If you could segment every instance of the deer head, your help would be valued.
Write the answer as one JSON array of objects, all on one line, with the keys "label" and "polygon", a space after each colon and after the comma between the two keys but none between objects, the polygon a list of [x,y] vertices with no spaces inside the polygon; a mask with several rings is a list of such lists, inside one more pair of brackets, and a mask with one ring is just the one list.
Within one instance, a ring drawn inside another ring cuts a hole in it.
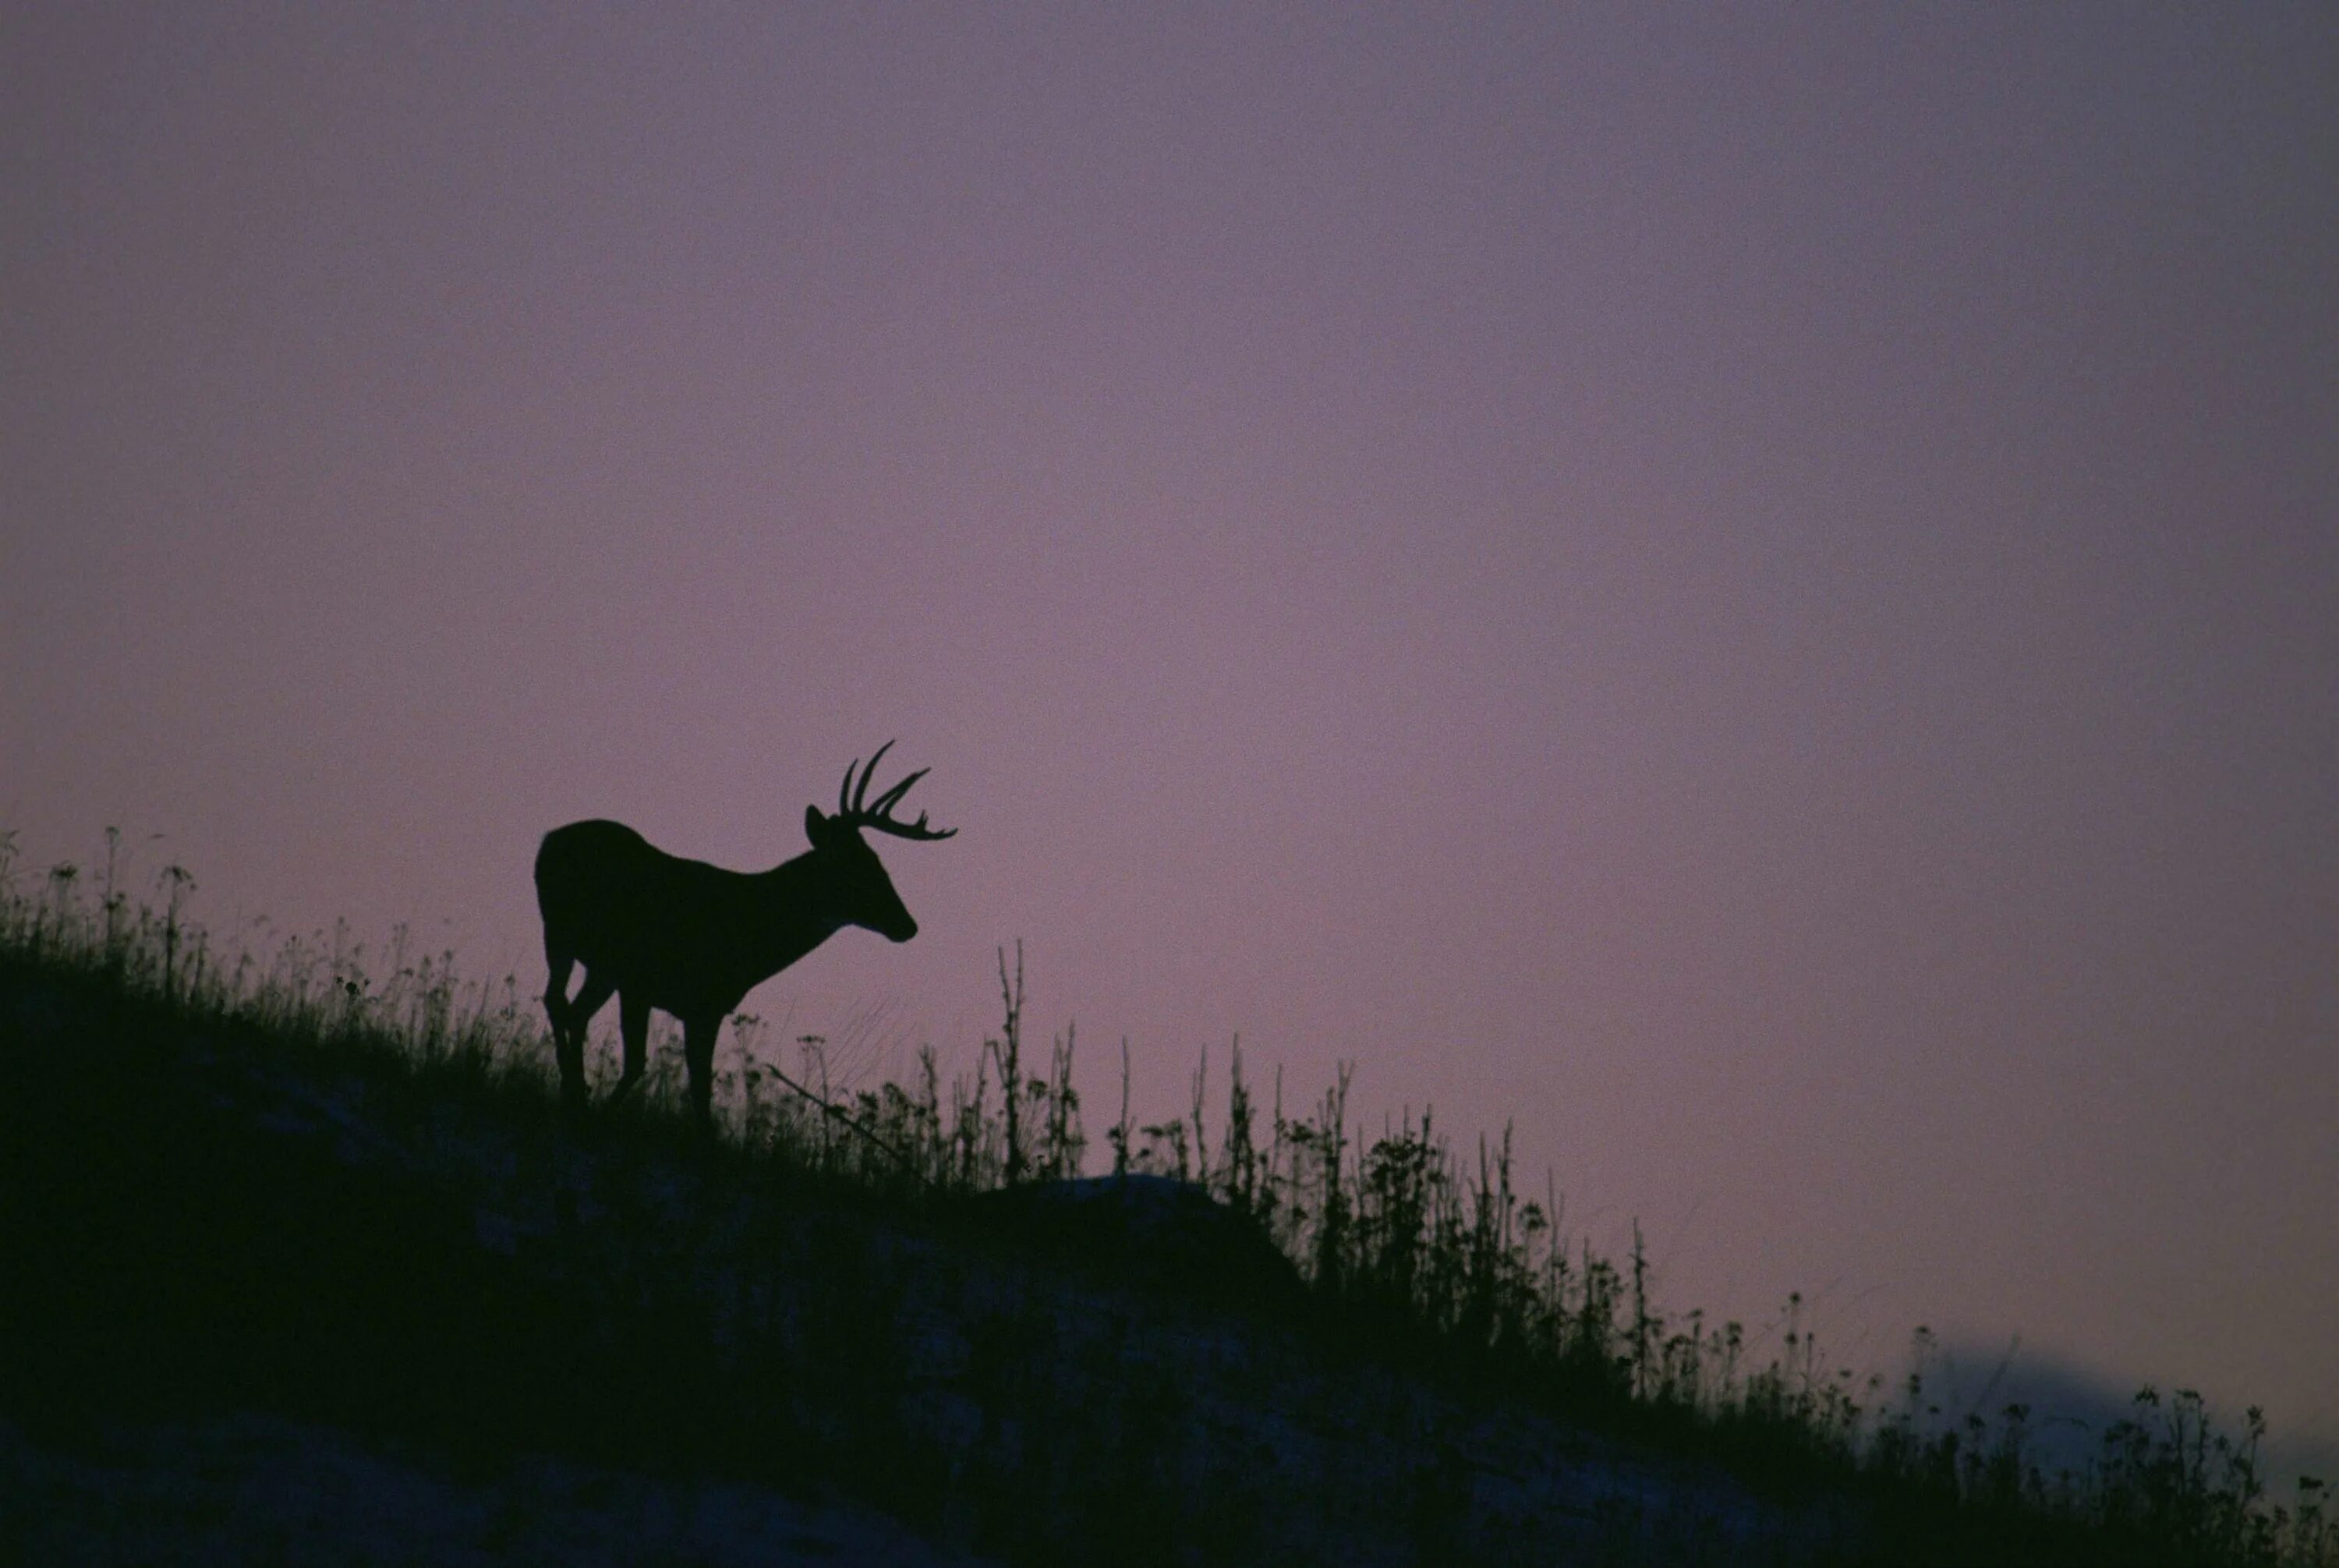
[{"label": "deer head", "polygon": [[909,941],[918,930],[878,857],[860,835],[864,828],[911,840],[932,841],[952,837],[957,830],[932,830],[923,812],[913,824],[893,820],[891,810],[929,769],[918,769],[870,803],[865,799],[876,765],[893,743],[890,739],[873,754],[855,784],[854,773],[859,758],[847,765],[834,814],[824,814],[816,804],[806,806],[805,832],[815,855],[831,879],[844,923],[861,926],[897,942]]}]

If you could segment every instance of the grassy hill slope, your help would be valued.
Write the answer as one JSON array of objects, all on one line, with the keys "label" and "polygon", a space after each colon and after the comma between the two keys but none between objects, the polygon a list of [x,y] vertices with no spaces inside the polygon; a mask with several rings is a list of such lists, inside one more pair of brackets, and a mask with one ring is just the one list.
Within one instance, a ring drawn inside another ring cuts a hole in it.
[{"label": "grassy hill slope", "polygon": [[1044,1076],[1023,1072],[1019,994],[1002,969],[1005,1022],[975,1083],[889,1089],[823,1109],[794,1097],[744,1034],[727,1069],[728,1132],[701,1141],[656,1098],[631,1115],[562,1118],[533,1017],[512,993],[460,992],[446,962],[397,963],[380,983],[320,945],[224,966],[177,917],[53,879],[0,912],[0,1558],[102,1562],[283,1560],[1163,1563],[2327,1563],[2339,1559],[2309,1494],[2279,1512],[2257,1495],[2245,1445],[2197,1428],[2136,1424],[2086,1475],[2047,1478],[2025,1462],[2019,1421],[1985,1432],[1934,1432],[1819,1375],[1807,1343],[1745,1369],[1735,1328],[1661,1318],[1625,1267],[1568,1248],[1512,1187],[1499,1146],[1463,1169],[1425,1123],[1357,1149],[1335,1092],[1305,1118],[1259,1114],[1237,1078],[1212,1151],[1200,1122],[1108,1132],[1120,1178],[1081,1178],[1084,1143],[1063,1040]]}]

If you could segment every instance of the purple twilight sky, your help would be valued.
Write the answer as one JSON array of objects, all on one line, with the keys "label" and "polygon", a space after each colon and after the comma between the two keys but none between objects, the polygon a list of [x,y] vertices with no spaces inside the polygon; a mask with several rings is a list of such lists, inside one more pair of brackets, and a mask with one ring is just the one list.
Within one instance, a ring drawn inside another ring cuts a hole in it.
[{"label": "purple twilight sky", "polygon": [[2339,1441],[2339,14],[2327,7],[433,6],[37,6],[0,25],[0,816],[31,862],[90,857],[108,823],[199,875],[199,915],[452,943],[472,971],[541,982],[528,863],[545,828],[606,814],[674,851],[745,868],[791,857],[849,757],[892,735],[950,843],[877,843],[924,932],[903,948],[850,931],[756,994],[765,1016],[855,1041],[853,1071],[885,1073],[927,1040],[962,1066],[996,1012],[994,947],[1024,939],[1039,1031],[1077,1021],[1093,1131],[1111,1118],[1126,1034],[1142,1114],[1173,1108],[1205,1045],[1309,1100],[1352,1059],[1364,1118],[1429,1102],[1465,1138],[1509,1121],[1598,1244],[1644,1222],[1669,1304],[1764,1323],[1800,1288],[1843,1361],[1897,1373],[1914,1325],[2130,1386],[2146,1376],[2269,1406],[2279,1436]]}]

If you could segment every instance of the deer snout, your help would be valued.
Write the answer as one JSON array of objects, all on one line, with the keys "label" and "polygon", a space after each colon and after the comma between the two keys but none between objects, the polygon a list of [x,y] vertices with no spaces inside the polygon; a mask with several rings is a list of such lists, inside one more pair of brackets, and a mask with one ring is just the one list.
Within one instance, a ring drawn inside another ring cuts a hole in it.
[{"label": "deer snout", "polygon": [[865,912],[856,923],[897,943],[906,942],[915,936],[919,928],[916,922],[898,898],[883,900],[878,907]]}]

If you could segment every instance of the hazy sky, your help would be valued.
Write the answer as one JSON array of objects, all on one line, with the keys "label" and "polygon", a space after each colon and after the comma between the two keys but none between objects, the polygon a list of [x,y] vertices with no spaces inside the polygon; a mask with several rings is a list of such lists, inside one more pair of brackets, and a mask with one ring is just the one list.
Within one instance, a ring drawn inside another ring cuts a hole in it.
[{"label": "hazy sky", "polygon": [[765,1016],[859,1040],[865,1072],[930,1040],[962,1064],[996,1013],[993,948],[1025,940],[1036,1028],[1078,1023],[1093,1131],[1111,1118],[1126,1034],[1143,1114],[1172,1108],[1206,1043],[1310,1100],[1353,1059],[1361,1115],[1429,1103],[1465,1137],[1509,1120],[1597,1242],[1644,1221],[1670,1305],[1764,1322],[1799,1287],[1844,1359],[1896,1372],[1915,1324],[2131,1385],[2145,1376],[2270,1407],[2278,1433],[2339,1437],[2339,12],[2322,6],[1643,7],[595,7],[50,5],[0,25],[0,814],[32,859],[89,858],[108,823],[196,870],[200,913],[453,942],[472,970],[541,984],[528,861],[548,826],[606,814],[678,853],[752,867],[799,853],[803,806],[887,736],[951,843],[878,844],[923,933],[904,948],[850,931],[755,996]]}]

